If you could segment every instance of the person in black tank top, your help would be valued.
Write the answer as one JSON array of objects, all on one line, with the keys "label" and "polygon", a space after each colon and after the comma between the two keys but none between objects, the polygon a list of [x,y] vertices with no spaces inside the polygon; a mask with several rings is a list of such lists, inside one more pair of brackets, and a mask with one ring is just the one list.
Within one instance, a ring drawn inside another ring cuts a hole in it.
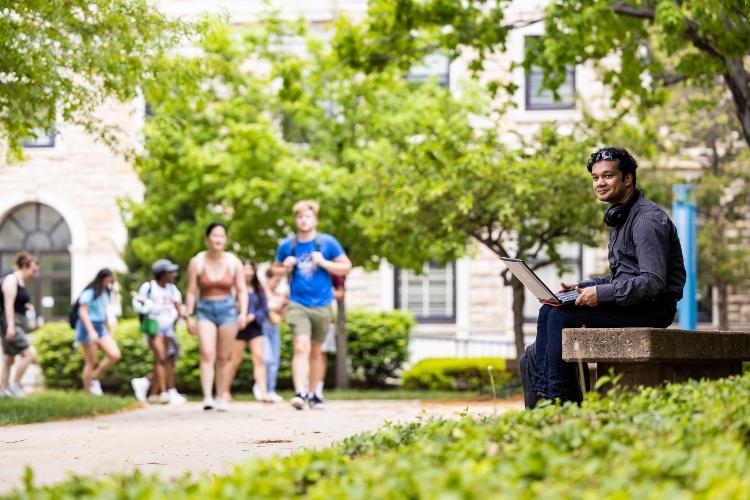
[{"label": "person in black tank top", "polygon": [[[2,373],[0,377],[0,397],[24,397],[25,393],[21,387],[21,380],[28,366],[36,360],[36,351],[30,344],[26,335],[26,312],[33,309],[30,296],[26,288],[26,282],[38,274],[39,267],[37,259],[27,252],[23,251],[17,254],[15,259],[16,271],[3,278],[0,290],[0,334],[2,338],[2,347],[4,356]],[[18,354],[21,358],[16,368],[13,382],[9,384],[10,372]]]}]

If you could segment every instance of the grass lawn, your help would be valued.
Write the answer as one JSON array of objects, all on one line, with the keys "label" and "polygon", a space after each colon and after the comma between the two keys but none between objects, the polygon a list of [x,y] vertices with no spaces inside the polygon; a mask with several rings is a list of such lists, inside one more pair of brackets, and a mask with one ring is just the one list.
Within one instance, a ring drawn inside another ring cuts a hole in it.
[{"label": "grass lawn", "polygon": [[30,394],[25,399],[9,398],[0,398],[0,426],[12,425],[91,416],[112,413],[138,405],[132,397],[123,397],[106,395],[99,397],[92,397],[80,392],[74,392],[54,391],[50,390],[35,394]]}]

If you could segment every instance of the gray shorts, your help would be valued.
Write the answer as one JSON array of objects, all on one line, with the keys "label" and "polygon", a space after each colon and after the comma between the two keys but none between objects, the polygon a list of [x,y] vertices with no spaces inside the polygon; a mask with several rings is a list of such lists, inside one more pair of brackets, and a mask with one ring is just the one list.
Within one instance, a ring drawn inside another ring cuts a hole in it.
[{"label": "gray shorts", "polygon": [[2,337],[2,347],[3,353],[7,356],[14,356],[20,354],[30,346],[25,329],[25,317],[19,318],[19,314],[16,314],[15,328],[15,336],[10,341],[6,340],[7,324],[3,313],[3,317],[0,320],[0,334]]}]

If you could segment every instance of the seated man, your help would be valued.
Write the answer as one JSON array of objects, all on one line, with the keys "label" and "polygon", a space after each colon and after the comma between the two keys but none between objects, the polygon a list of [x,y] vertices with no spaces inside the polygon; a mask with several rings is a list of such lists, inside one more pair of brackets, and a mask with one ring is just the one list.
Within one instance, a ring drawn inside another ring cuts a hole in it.
[{"label": "seated man", "polygon": [[531,379],[531,397],[526,401],[532,406],[540,399],[558,399],[562,401],[579,401],[581,396],[577,381],[575,364],[562,361],[562,332],[563,328],[652,327],[665,328],[673,322],[676,311],[676,303],[681,298],[686,276],[680,244],[675,226],[666,213],[636,188],[636,160],[624,149],[607,147],[594,152],[586,164],[592,178],[594,192],[598,199],[611,205],[605,213],[604,222],[611,227],[608,248],[608,257],[611,274],[597,278],[576,283],[562,283],[563,290],[576,289],[580,294],[574,305],[558,307],[546,302],[539,311],[535,346],[530,346],[521,362]]}]

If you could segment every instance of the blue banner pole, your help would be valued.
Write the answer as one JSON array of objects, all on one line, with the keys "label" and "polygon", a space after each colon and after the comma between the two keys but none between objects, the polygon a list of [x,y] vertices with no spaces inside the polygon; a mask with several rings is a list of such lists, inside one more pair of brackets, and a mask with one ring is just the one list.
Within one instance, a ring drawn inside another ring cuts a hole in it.
[{"label": "blue banner pole", "polygon": [[697,325],[697,225],[696,221],[697,207],[693,197],[695,186],[687,184],[678,184],[673,186],[674,201],[672,211],[672,217],[678,232],[685,264],[687,278],[683,293],[683,297],[678,303],[679,328],[693,331]]}]

